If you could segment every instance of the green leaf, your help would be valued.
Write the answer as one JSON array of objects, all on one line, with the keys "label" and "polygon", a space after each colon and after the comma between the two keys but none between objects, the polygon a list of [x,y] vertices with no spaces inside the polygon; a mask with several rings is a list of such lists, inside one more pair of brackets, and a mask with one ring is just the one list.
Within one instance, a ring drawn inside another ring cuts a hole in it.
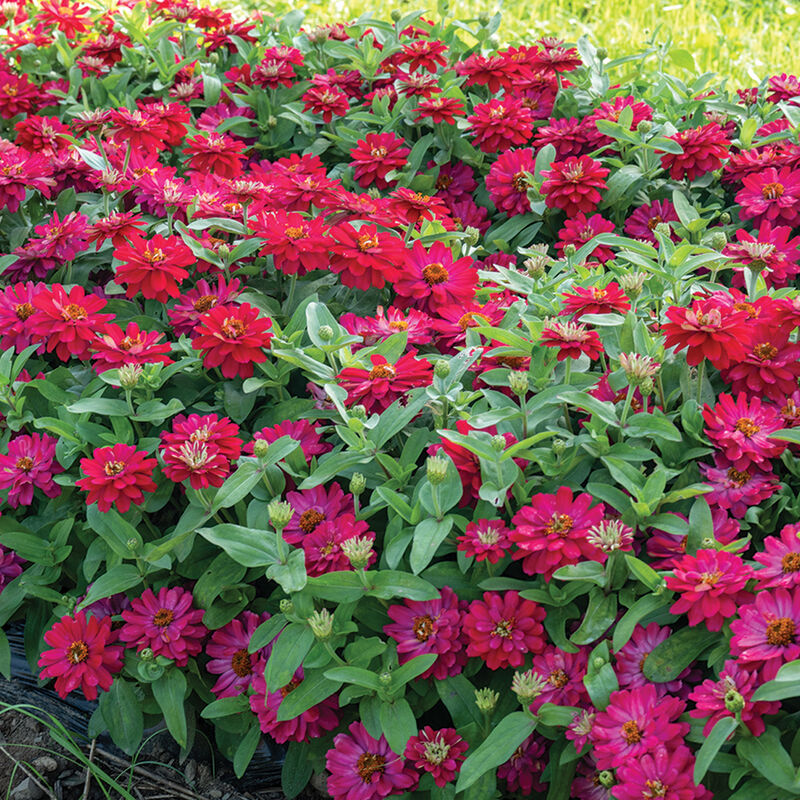
[{"label": "green leaf", "polygon": [[270,643],[280,632],[287,623],[286,619],[283,614],[276,614],[258,626],[251,637],[248,649],[250,653],[256,652]]},{"label": "green leaf", "polygon": [[714,526],[710,507],[707,501],[703,497],[699,497],[694,502],[690,511],[689,520],[688,536],[686,546],[686,553],[693,555],[701,548],[703,539],[708,538],[715,541],[714,530]]},{"label": "green leaf", "polygon": [[583,680],[585,686],[594,706],[600,710],[604,710],[608,704],[610,694],[619,689],[618,679],[610,662],[610,654],[607,640],[597,645],[589,656],[586,675]]},{"label": "green leaf", "polygon": [[266,576],[278,583],[286,594],[301,591],[307,583],[307,576],[305,562],[305,553],[303,549],[297,547],[289,553],[286,563],[273,564],[266,572]]},{"label": "green leaf", "polygon": [[442,542],[446,539],[452,528],[454,519],[451,515],[440,521],[432,518],[425,519],[415,527],[409,563],[414,574],[418,574],[428,566]]},{"label": "green leaf", "polygon": [[95,533],[99,534],[114,553],[123,558],[133,558],[133,552],[128,545],[129,540],[135,542],[137,547],[141,547],[142,539],[137,530],[116,511],[112,509],[105,513],[100,511],[96,505],[87,506],[86,515],[86,523]]},{"label": "green leaf", "polygon": [[281,787],[286,800],[292,800],[305,788],[313,773],[314,760],[309,757],[308,746],[303,743],[292,741],[287,748],[281,772]]},{"label": "green leaf", "polygon": [[304,678],[299,685],[283,698],[278,708],[277,715],[277,721],[285,721],[293,719],[334,694],[342,685],[341,681],[327,679],[318,672],[309,671],[305,672]]},{"label": "green leaf", "polygon": [[417,576],[403,572],[386,570],[367,574],[371,583],[371,587],[367,593],[372,596],[383,599],[392,599],[396,597],[402,597],[406,599],[419,601],[436,599],[440,596],[438,591],[432,584]]},{"label": "green leaf", "polygon": [[127,590],[142,582],[142,577],[136,567],[130,564],[122,564],[110,569],[94,581],[90,587],[83,601],[76,608],[77,612],[96,601]]},{"label": "green leaf", "polygon": [[722,746],[739,724],[734,716],[726,716],[717,721],[697,752],[693,778],[696,785],[700,784],[714,758]]},{"label": "green leaf", "polygon": [[787,663],[780,667],[774,679],[763,684],[757,688],[752,697],[752,701],[770,701],[787,699],[800,696],[800,659]]},{"label": "green leaf", "polygon": [[624,429],[626,436],[636,436],[659,439],[674,442],[681,442],[683,438],[682,434],[673,423],[660,413],[638,413],[631,416],[628,420]]},{"label": "green leaf", "polygon": [[[144,726],[142,708],[142,704],[137,696],[132,683],[117,676],[108,691],[99,693],[99,707],[104,721],[115,744],[127,754],[132,756],[139,747],[143,734]],[[183,698],[181,698],[179,707],[183,708]]]},{"label": "green leaf", "polygon": [[482,724],[483,717],[475,702],[475,686],[461,673],[460,675],[449,677],[443,680],[437,680],[433,682],[440,698],[446,707],[456,728],[460,728],[471,723]]},{"label": "green leaf", "polygon": [[663,683],[675,680],[682,671],[703,652],[711,646],[716,643],[717,638],[704,627],[686,627],[673,634],[654,648],[644,663],[643,672],[646,678],[656,683]]},{"label": "green leaf", "polygon": [[239,778],[243,776],[256,750],[261,739],[261,729],[256,721],[250,728],[235,751],[233,763],[235,775]]},{"label": "green leaf", "polygon": [[634,556],[626,554],[625,559],[632,576],[645,585],[650,591],[654,591],[662,586],[663,580],[654,569],[644,562]]},{"label": "green leaf", "polygon": [[242,694],[236,696],[217,699],[206,706],[201,713],[201,717],[205,719],[217,719],[240,714],[249,710],[250,706],[246,696]]},{"label": "green leaf", "polygon": [[649,594],[639,598],[628,610],[616,624],[613,632],[612,647],[615,652],[619,651],[630,639],[637,624],[644,618],[667,605],[671,600],[671,592],[660,595]]},{"label": "green leaf", "polygon": [[405,750],[409,738],[416,735],[418,731],[416,718],[409,704],[405,699],[401,698],[391,703],[383,702],[380,707],[379,717],[382,731],[392,751],[402,756]]},{"label": "green leaf", "polygon": [[231,507],[249,495],[255,486],[262,480],[263,470],[258,464],[252,461],[244,461],[232,475],[228,477],[218,490],[213,500],[212,513],[222,508]]},{"label": "green leaf", "polygon": [[404,685],[420,675],[432,666],[438,656],[434,653],[427,653],[414,657],[395,670],[391,673],[392,679],[391,685],[393,690]]},{"label": "green leaf", "polygon": [[377,675],[369,670],[362,668],[350,666],[341,666],[328,669],[324,672],[324,677],[331,681],[354,684],[377,692],[382,687]]},{"label": "green leaf", "polygon": [[88,413],[101,416],[116,416],[127,417],[130,413],[126,402],[122,400],[117,400],[105,398],[84,398],[66,407],[66,410],[72,413],[79,414]]},{"label": "green leaf", "polygon": [[464,791],[487,772],[494,770],[509,759],[515,751],[536,728],[536,720],[518,710],[504,717],[479,747],[469,755],[462,765],[456,787],[456,792]]},{"label": "green leaf", "polygon": [[791,758],[782,745],[777,730],[769,726],[764,733],[758,737],[748,736],[739,740],[736,746],[736,752],[739,757],[748,762],[763,776],[772,784],[788,791],[796,795],[800,787]]},{"label": "green leaf", "polygon": [[289,684],[314,643],[315,637],[310,627],[303,623],[291,622],[282,632],[273,645],[272,652],[266,666],[265,675],[268,691],[275,692]]},{"label": "green leaf", "polygon": [[187,745],[187,724],[184,701],[187,687],[186,679],[183,672],[175,666],[166,670],[163,675],[151,684],[154,696],[163,713],[165,722],[169,731],[177,743],[183,747]]},{"label": "green leaf", "polygon": [[595,561],[587,561],[576,564],[564,566],[558,569],[554,572],[553,577],[559,580],[566,581],[585,581],[596,584],[601,587],[606,586],[606,578],[604,566]]},{"label": "green leaf", "polygon": [[590,593],[587,611],[581,624],[577,631],[570,637],[572,642],[579,645],[584,645],[593,642],[605,633],[615,620],[617,615],[617,595],[612,593],[606,595],[600,587],[594,587]]},{"label": "green leaf", "polygon": [[278,558],[274,533],[227,523],[223,523],[210,528],[200,528],[196,532],[210,542],[223,550],[230,558],[246,567],[262,567],[274,564]]}]

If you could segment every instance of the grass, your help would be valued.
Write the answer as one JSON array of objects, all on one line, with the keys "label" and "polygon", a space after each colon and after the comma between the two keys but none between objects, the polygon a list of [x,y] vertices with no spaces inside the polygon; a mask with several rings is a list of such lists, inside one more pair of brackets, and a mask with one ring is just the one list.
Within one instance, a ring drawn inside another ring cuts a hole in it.
[{"label": "grass", "polygon": [[[501,11],[503,21],[496,37],[500,44],[531,41],[543,35],[555,35],[573,42],[585,34],[596,45],[605,47],[612,58],[645,49],[649,42],[670,42],[675,53],[676,71],[711,72],[729,78],[733,88],[755,85],[765,76],[796,71],[795,44],[800,37],[800,8],[785,0],[696,0],[652,2],[648,0],[509,0],[505,3],[489,0],[451,0],[449,13],[461,19],[475,17],[480,13]],[[306,24],[353,19],[365,12],[386,19],[395,7],[405,12],[421,8],[435,9],[435,0],[399,0],[387,3],[374,0],[331,0],[325,2],[312,1],[302,6],[307,10]]]}]

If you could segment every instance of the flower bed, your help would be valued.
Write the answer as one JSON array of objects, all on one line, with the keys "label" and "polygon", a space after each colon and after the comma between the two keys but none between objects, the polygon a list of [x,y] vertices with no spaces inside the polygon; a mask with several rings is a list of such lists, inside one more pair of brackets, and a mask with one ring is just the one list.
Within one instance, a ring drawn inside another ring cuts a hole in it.
[{"label": "flower bed", "polygon": [[[496,52],[487,44],[500,19],[427,21],[420,13],[301,29],[301,17],[236,19],[226,11],[182,3],[124,4],[100,15],[81,5],[52,0],[33,6],[6,4],[0,89],[1,322],[0,403],[4,426],[0,458],[0,625],[24,618],[27,656],[63,697],[74,691],[99,701],[91,726],[133,754],[145,730],[162,721],[186,753],[202,729],[243,774],[264,732],[287,747],[283,791],[294,798],[317,771],[336,800],[369,800],[412,792],[484,800],[501,793],[596,800],[791,797],[800,791],[796,729],[800,610],[798,323],[800,184],[798,78],[782,75],[732,93],[704,76],[688,86],[637,56],[612,60],[583,40],[577,48],[551,38]],[[8,672],[8,644],[0,648],[0,671]]]}]

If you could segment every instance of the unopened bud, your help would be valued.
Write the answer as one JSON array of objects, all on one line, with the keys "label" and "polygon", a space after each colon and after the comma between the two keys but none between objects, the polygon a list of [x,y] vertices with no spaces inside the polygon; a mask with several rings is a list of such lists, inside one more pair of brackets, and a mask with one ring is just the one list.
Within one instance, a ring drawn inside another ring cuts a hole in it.
[{"label": "unopened bud", "polygon": [[427,477],[430,483],[435,486],[441,484],[446,478],[448,467],[448,460],[443,457],[437,456],[430,456],[426,462],[426,469]]},{"label": "unopened bud", "polygon": [[505,450],[506,446],[506,440],[504,436],[497,434],[492,437],[491,441],[491,445],[494,450],[499,453]]},{"label": "unopened bud", "polygon": [[392,685],[392,677],[391,672],[385,671],[378,675],[378,680],[382,687],[387,688]]},{"label": "unopened bud", "polygon": [[724,212],[720,215],[719,220],[722,225],[726,225],[730,224],[731,220],[731,216],[729,212]]},{"label": "unopened bud", "polygon": [[227,262],[230,256],[231,251],[229,246],[225,243],[221,243],[217,248],[217,254],[221,260]]},{"label": "unopened bud", "polygon": [[443,379],[449,376],[451,369],[449,363],[442,359],[440,359],[435,362],[434,369],[434,375],[439,378]]},{"label": "unopened bud", "polygon": [[520,703],[525,706],[530,705],[543,691],[547,684],[547,679],[532,670],[524,672],[515,671],[512,681],[512,690],[516,695]]},{"label": "unopened bud", "polygon": [[718,543],[714,538],[710,537],[704,537],[701,542],[701,549],[717,549]]},{"label": "unopened bud", "polygon": [[270,115],[267,120],[267,124],[269,128],[274,128],[277,126],[278,122],[277,118],[275,117],[276,116]]},{"label": "unopened bud", "polygon": [[321,641],[327,640],[331,637],[333,628],[333,615],[326,609],[322,609],[313,613],[308,619],[308,623],[315,637]]},{"label": "unopened bud", "polygon": [[602,61],[606,59],[608,55],[607,49],[603,47],[599,47],[596,51],[596,55],[598,59]]},{"label": "unopened bud", "polygon": [[499,699],[499,694],[496,692],[488,688],[475,690],[475,702],[478,709],[483,713],[488,715],[493,712]]},{"label": "unopened bud", "polygon": [[127,548],[131,551],[135,551],[139,548],[139,543],[136,538],[130,537],[126,542]]},{"label": "unopened bud", "polygon": [[654,231],[664,237],[671,237],[671,228],[669,224],[665,222],[660,222],[655,226]]},{"label": "unopened bud", "polygon": [[349,485],[349,492],[355,496],[360,496],[364,491],[366,487],[366,478],[362,473],[356,472],[351,478]]},{"label": "unopened bud", "polygon": [[391,18],[393,22],[398,22],[402,17],[402,12],[398,9],[393,9],[391,12]]},{"label": "unopened bud", "polygon": [[72,596],[66,595],[62,595],[61,599],[61,603],[65,606],[72,612],[77,604],[77,598]]},{"label": "unopened bud", "polygon": [[545,273],[546,267],[551,263],[552,259],[545,254],[528,257],[523,261],[523,265],[526,269],[528,276],[535,278],[541,278]]},{"label": "unopened bud", "polygon": [[624,274],[619,277],[619,283],[624,292],[632,299],[636,299],[641,294],[646,276],[644,272],[633,272]]},{"label": "unopened bud", "polygon": [[376,187],[372,186],[367,189],[367,194],[373,199],[380,199],[380,191]]},{"label": "unopened bud", "polygon": [[333,340],[334,332],[331,326],[327,325],[324,325],[319,328],[319,336],[322,340],[327,342]]},{"label": "unopened bud", "polygon": [[357,404],[351,407],[350,412],[351,417],[362,420],[366,420],[367,414],[365,406],[361,404]]},{"label": "unopened bud", "polygon": [[271,523],[278,531],[282,531],[288,524],[291,519],[294,512],[291,503],[274,498],[268,505],[268,511]]},{"label": "unopened bud", "polygon": [[373,547],[373,539],[365,536],[360,537],[356,536],[346,540],[341,545],[341,550],[348,559],[351,565],[354,570],[362,570],[366,568],[372,560],[375,554]]},{"label": "unopened bud", "polygon": [[476,228],[472,226],[467,226],[464,232],[466,234],[465,239],[468,244],[473,247],[477,246],[480,241],[480,231]]},{"label": "unopened bud", "polygon": [[253,444],[253,450],[254,456],[260,459],[265,458],[268,452],[269,448],[269,444],[266,440],[262,439],[256,439]]},{"label": "unopened bud", "polygon": [[652,129],[652,122],[649,120],[641,120],[637,125],[637,131],[641,134],[648,134]]},{"label": "unopened bud", "polygon": [[643,397],[647,397],[653,393],[655,388],[655,385],[652,377],[648,376],[649,377],[644,378],[639,386],[639,390]]},{"label": "unopened bud", "polygon": [[648,356],[635,353],[621,353],[619,356],[620,365],[624,371],[629,384],[633,386],[640,386],[646,378],[651,378],[660,370],[660,363]]},{"label": "unopened bud", "polygon": [[728,241],[726,234],[722,231],[716,231],[712,234],[711,241],[711,247],[716,250],[721,251],[726,245]]},{"label": "unopened bud", "polygon": [[133,389],[138,385],[140,377],[143,372],[143,368],[141,364],[123,364],[118,370],[119,381],[122,388],[129,391]]},{"label": "unopened bud", "polygon": [[521,371],[510,371],[508,379],[508,385],[512,392],[519,397],[523,397],[527,394],[529,387],[529,377],[527,372]]},{"label": "unopened bud", "polygon": [[481,11],[478,16],[478,21],[480,25],[485,26],[489,24],[491,18],[489,13],[485,11]]},{"label": "unopened bud", "polygon": [[606,664],[606,660],[599,656],[598,656],[593,659],[593,667],[598,670],[602,668]]},{"label": "unopened bud", "polygon": [[141,659],[147,662],[152,661],[156,658],[152,649],[148,647],[141,650],[139,654]]},{"label": "unopened bud", "polygon": [[603,770],[598,774],[597,779],[600,784],[601,785],[606,788],[610,788],[616,785],[616,781],[615,776],[613,772],[609,770]]},{"label": "unopened bud", "polygon": [[724,702],[727,710],[733,713],[741,712],[745,706],[745,700],[741,693],[734,689],[730,689],[725,695]]},{"label": "unopened bud", "polygon": [[294,613],[294,605],[291,599],[285,598],[280,601],[279,605],[279,609],[282,614],[286,615],[290,615]]},{"label": "unopened bud", "polygon": [[2,5],[2,10],[3,14],[8,21],[14,18],[19,10],[17,4],[14,2],[3,2]]},{"label": "unopened bud", "polygon": [[568,242],[563,249],[563,253],[566,258],[573,258],[577,250],[574,244]]}]

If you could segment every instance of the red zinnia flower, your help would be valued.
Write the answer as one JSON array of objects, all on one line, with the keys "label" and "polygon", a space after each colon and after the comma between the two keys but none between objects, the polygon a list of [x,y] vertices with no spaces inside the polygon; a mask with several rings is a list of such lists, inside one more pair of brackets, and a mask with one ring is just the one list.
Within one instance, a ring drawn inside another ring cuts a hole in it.
[{"label": "red zinnia flower", "polygon": [[636,759],[627,760],[620,765],[617,775],[619,781],[612,790],[613,796],[619,800],[641,800],[648,797],[666,800],[710,800],[714,796],[702,785],[696,785],[693,778],[694,765],[695,759],[691,751],[683,743],[672,747],[659,747]]},{"label": "red zinnia flower", "polygon": [[429,385],[432,381],[432,364],[425,359],[415,359],[416,350],[411,350],[400,358],[395,364],[389,364],[385,357],[377,354],[371,356],[372,368],[368,370],[364,368],[348,367],[342,370],[337,376],[337,382],[347,390],[346,405],[363,404],[368,414],[385,410],[396,400],[405,396],[411,388]]},{"label": "red zinnia flower", "polygon": [[492,99],[488,103],[476,104],[473,109],[473,115],[466,117],[469,124],[468,130],[473,134],[473,143],[486,153],[503,152],[511,147],[525,144],[532,137],[534,119],[530,112],[523,104],[521,100],[505,97],[501,99]]},{"label": "red zinnia flower", "polygon": [[88,243],[96,242],[96,250],[100,249],[101,245],[110,238],[115,249],[122,246],[129,240],[141,237],[141,228],[146,226],[144,219],[137,212],[119,212],[98,220],[87,229]]},{"label": "red zinnia flower", "polygon": [[535,166],[532,148],[521,148],[501,153],[489,170],[485,183],[490,198],[497,208],[510,216],[526,213],[530,211],[530,203],[527,193],[532,184],[528,176],[533,175]]},{"label": "red zinnia flower", "polygon": [[[722,252],[747,268],[753,269],[761,273],[768,287],[783,288],[795,279],[800,270],[800,236],[790,238],[793,229],[787,226],[778,226],[773,228],[770,222],[763,221],[755,235],[742,229],[736,231],[736,242],[729,243]],[[740,288],[744,286],[744,268],[735,268],[732,284]]]},{"label": "red zinnia flower", "polygon": [[143,297],[164,303],[171,297],[177,297],[179,293],[178,284],[187,278],[190,273],[184,268],[196,262],[196,257],[178,236],[166,237],[155,235],[149,241],[137,235],[129,244],[122,245],[114,250],[114,257],[121,262],[116,271],[116,282],[126,286],[126,297],[133,298],[141,291]]},{"label": "red zinnia flower", "polygon": [[193,341],[193,347],[202,353],[205,368],[220,367],[223,376],[227,378],[239,377],[246,378],[253,376],[255,363],[263,363],[267,357],[263,349],[268,348],[273,335],[269,331],[272,326],[272,320],[267,317],[260,317],[258,309],[244,303],[238,306],[216,306],[202,316],[196,330],[196,337]]},{"label": "red zinnia flower", "polygon": [[[432,335],[430,327],[431,319],[428,315],[413,308],[403,311],[393,305],[388,309],[378,306],[376,317],[360,317],[350,313],[343,314],[338,321],[351,334],[361,337],[363,346],[372,346],[394,334],[401,331],[406,331],[408,335],[407,345],[429,344],[432,340]],[[360,347],[358,344],[351,345],[354,351]],[[2,310],[0,306],[0,315]]]},{"label": "red zinnia flower", "polygon": [[779,457],[786,447],[786,442],[771,439],[770,435],[783,427],[780,415],[773,407],[762,403],[759,398],[748,399],[744,393],[740,393],[735,401],[731,395],[721,394],[713,410],[707,404],[702,411],[706,425],[705,433],[735,469],[739,471],[749,470],[753,466],[759,469],[769,469],[769,459]]},{"label": "red zinnia flower", "polygon": [[420,100],[417,107],[418,113],[414,121],[418,122],[426,118],[431,119],[434,124],[443,123],[454,125],[456,116],[463,116],[465,109],[463,101],[452,97],[435,97],[428,99]]},{"label": "red zinnia flower", "polygon": [[680,131],[668,138],[679,144],[684,151],[679,154],[668,153],[661,156],[662,167],[668,171],[674,180],[686,179],[690,181],[706,173],[721,168],[723,159],[727,158],[730,142],[718,123],[709,123],[698,128]]},{"label": "red zinnia flower", "polygon": [[446,67],[447,63],[445,55],[447,51],[447,46],[443,41],[422,39],[403,45],[396,57],[397,64],[408,64],[411,71],[421,68],[429,72],[436,72],[438,66]]},{"label": "red zinnia flower", "polygon": [[563,299],[563,308],[560,314],[571,315],[573,320],[577,321],[585,314],[603,314],[612,313],[625,314],[630,308],[630,301],[616,282],[612,281],[602,288],[597,286],[586,288],[577,285],[573,286],[572,292],[561,295]]},{"label": "red zinnia flower", "polygon": [[464,553],[468,557],[475,557],[477,562],[488,560],[490,564],[495,564],[507,554],[511,544],[509,536],[510,531],[500,519],[491,520],[481,519],[476,522],[471,522],[467,525],[465,533],[458,537],[457,550]]},{"label": "red zinnia flower", "polygon": [[349,110],[348,94],[333,86],[312,86],[301,96],[304,103],[304,111],[310,111],[315,114],[321,115],[325,123],[331,123],[333,116],[345,116]]},{"label": "red zinnia flower", "polygon": [[28,281],[8,286],[0,292],[0,330],[2,334],[0,345],[4,350],[14,347],[19,353],[33,342],[33,333],[27,320],[36,312],[31,300],[42,290],[47,291],[45,284]]},{"label": "red zinnia flower", "polygon": [[421,220],[429,220],[447,217],[449,212],[447,206],[443,200],[436,197],[421,194],[405,187],[400,187],[391,192],[387,206],[388,211],[394,214],[407,225],[416,225]]},{"label": "red zinnia flower", "polygon": [[404,600],[404,605],[391,605],[386,612],[394,622],[383,627],[383,633],[395,640],[400,664],[423,654],[434,653],[438,656],[430,668],[421,674],[421,679],[433,676],[437,681],[460,673],[467,660],[464,640],[461,632],[465,603],[459,601],[454,591],[445,585],[440,592],[440,598],[428,601],[418,601]]},{"label": "red zinnia flower", "polygon": [[800,218],[800,171],[785,167],[779,169],[769,168],[757,173],[743,176],[742,181],[743,187],[736,195],[735,200],[742,206],[739,216],[743,219],[753,219],[755,225],[767,220],[777,223],[785,223],[794,227]]},{"label": "red zinnia flower", "polygon": [[772,536],[767,536],[764,540],[765,551],[754,554],[754,559],[764,567],[756,572],[758,580],[757,589],[764,589],[780,587],[789,589],[800,584],[800,538],[798,534],[800,526],[796,523],[783,526],[779,538]]},{"label": "red zinnia flower", "polygon": [[570,157],[562,161],[553,162],[550,169],[541,173],[545,179],[540,188],[541,194],[545,196],[546,205],[551,208],[559,208],[564,210],[569,218],[579,212],[590,213],[596,209],[601,197],[600,191],[607,188],[604,179],[610,172],[597,161],[587,156],[579,157]]},{"label": "red zinnia flower", "polygon": [[602,503],[592,507],[593,499],[587,492],[574,497],[571,488],[561,486],[556,494],[536,494],[531,499],[531,504],[520,509],[512,519],[513,528],[508,536],[518,547],[513,556],[514,560],[523,560],[523,571],[530,575],[542,574],[548,582],[557,568],[587,560],[602,562],[607,558],[604,553],[588,542],[586,534],[603,520],[605,508]]},{"label": "red zinnia flower", "polygon": [[225,178],[234,178],[242,173],[243,152],[246,148],[245,143],[236,140],[232,137],[214,132],[210,132],[205,135],[200,134],[187,139],[184,152],[188,157],[187,162],[190,168],[199,172],[213,174]]},{"label": "red zinnia flower", "polygon": [[81,286],[73,286],[68,295],[61,284],[53,284],[48,290],[43,290],[32,297],[31,303],[37,311],[30,319],[30,328],[33,335],[37,338],[45,341],[47,352],[55,352],[59,359],[66,362],[72,355],[84,361],[89,358],[92,346],[96,340],[95,332],[100,325],[113,319],[113,314],[98,313],[107,303],[95,294],[86,294]]},{"label": "red zinnia flower", "polygon": [[181,667],[186,665],[190,656],[197,655],[202,649],[202,643],[208,631],[202,623],[204,610],[192,608],[194,598],[191,592],[178,587],[161,587],[157,596],[148,588],[140,598],[131,600],[131,608],[121,612],[124,623],[119,633],[120,640],[137,646],[137,653],[149,647],[155,655],[162,655],[175,661],[176,665]]},{"label": "red zinnia flower", "polygon": [[152,479],[153,471],[157,463],[156,459],[146,458],[146,451],[137,451],[133,445],[117,444],[112,446],[94,449],[92,458],[82,458],[80,464],[85,477],[77,480],[76,485],[89,493],[86,499],[87,506],[97,502],[100,512],[108,512],[113,504],[120,513],[126,513],[132,504],[140,505],[144,499],[143,492],[156,492],[157,486]]},{"label": "red zinnia flower", "polygon": [[168,147],[168,125],[157,116],[151,115],[140,109],[134,111],[121,107],[110,112],[110,120],[114,140],[120,142],[127,142],[132,150],[157,153]]},{"label": "red zinnia flower", "polygon": [[398,279],[402,274],[401,270],[406,258],[404,245],[402,239],[390,232],[381,231],[374,225],[363,225],[357,228],[349,223],[342,223],[330,229],[329,234],[332,240],[328,244],[331,271],[340,275],[340,279],[345,286],[365,290],[372,287],[382,289],[387,281],[391,283]]},{"label": "red zinnia flower", "polygon": [[42,668],[40,679],[56,678],[55,687],[62,699],[79,686],[87,700],[97,700],[97,687],[107,691],[113,683],[113,675],[122,669],[123,646],[115,645],[116,635],[112,630],[112,621],[110,617],[99,618],[92,615],[87,618],[85,611],[79,611],[74,617],[64,616],[44,634],[44,640],[51,648],[43,651],[37,665]]},{"label": "red zinnia flower", "polygon": [[[55,181],[51,176],[53,169],[49,160],[39,154],[29,153],[21,148],[12,147],[8,149],[0,148],[0,209],[6,208],[11,215],[17,212],[26,195],[26,191],[30,189],[41,192],[45,197],[50,197],[50,189],[55,185]],[[0,73],[0,84],[5,80],[6,76]]]},{"label": "red zinnia flower", "polygon": [[445,728],[436,730],[426,725],[417,736],[411,736],[406,746],[405,757],[411,761],[418,770],[431,773],[437,786],[442,787],[455,778],[465,757],[464,754],[470,745],[459,736],[454,728]]},{"label": "red zinnia flower", "polygon": [[[680,222],[679,218],[673,204],[668,200],[657,200],[641,206],[631,213],[626,222],[624,228],[625,233],[632,238],[643,239],[657,246],[657,241],[653,233],[656,226],[661,223]],[[671,237],[676,238],[674,232]]]},{"label": "red zinnia flower", "polygon": [[272,255],[275,268],[287,275],[303,275],[310,271],[327,268],[330,260],[329,243],[326,239],[324,217],[309,218],[298,212],[287,212],[280,209],[263,215],[252,223],[258,237],[265,242],[260,255]]},{"label": "red zinnia flower", "polygon": [[394,283],[398,304],[402,307],[412,306],[430,314],[435,314],[439,307],[450,304],[457,305],[470,301],[474,296],[477,285],[477,271],[473,265],[473,259],[467,256],[454,260],[452,250],[441,242],[434,242],[429,251],[417,240],[407,258],[406,267]]},{"label": "red zinnia flower", "polygon": [[0,455],[0,488],[9,490],[7,501],[12,508],[16,508],[20,505],[29,506],[33,501],[35,487],[40,488],[47,497],[58,497],[61,492],[61,487],[53,481],[53,476],[63,471],[55,456],[57,439],[45,434],[34,433],[30,435],[19,435],[9,441],[7,454]]},{"label": "red zinnia flower", "polygon": [[189,334],[193,339],[196,334],[196,328],[205,314],[214,307],[232,305],[240,293],[240,282],[237,278],[226,283],[225,277],[221,274],[217,279],[216,285],[209,284],[205,279],[201,279],[194,288],[179,296],[178,300],[172,308],[166,311],[175,335]]},{"label": "red zinnia flower", "polygon": [[585,324],[577,322],[562,322],[556,319],[550,319],[541,332],[540,344],[546,347],[555,347],[559,349],[557,356],[557,361],[563,361],[568,358],[577,359],[584,353],[590,360],[597,360],[603,352],[603,346],[596,331],[588,329]]},{"label": "red zinnia flower", "polygon": [[674,576],[667,576],[666,580],[668,588],[679,593],[679,599],[670,607],[670,613],[677,615],[688,614],[689,626],[704,624],[710,631],[719,631],[726,620],[735,615],[738,606],[752,601],[752,594],[744,589],[747,581],[754,577],[754,570],[735,555],[721,550],[698,550],[696,555],[685,555],[674,563]]},{"label": "red zinnia flower", "polygon": [[712,298],[694,300],[690,309],[674,306],[667,309],[666,316],[670,321],[662,325],[662,331],[666,337],[666,347],[675,347],[677,351],[687,348],[686,362],[691,366],[697,365],[706,357],[716,369],[723,369],[730,365],[731,361],[739,361],[745,358],[745,350],[741,340],[742,327],[748,317],[744,311],[726,308]]},{"label": "red zinnia flower", "polygon": [[389,132],[380,134],[371,133],[366,135],[365,139],[359,140],[350,152],[352,158],[356,165],[354,175],[355,180],[364,188],[374,185],[379,189],[386,189],[392,182],[386,180],[387,174],[392,171],[401,169],[406,163],[406,158],[411,151],[403,146],[404,140]]},{"label": "red zinnia flower", "polygon": [[172,359],[166,354],[172,349],[168,342],[158,343],[164,335],[155,331],[142,331],[135,322],[129,322],[124,331],[117,324],[109,323],[101,326],[97,339],[92,346],[92,358],[95,362],[94,366],[98,374],[110,369],[117,369],[125,364],[172,363]]},{"label": "red zinnia flower", "polygon": [[[573,245],[578,249],[601,233],[614,233],[615,225],[598,213],[594,214],[590,217],[581,212],[575,216],[566,219],[558,235],[560,240],[556,243],[556,249],[562,257],[565,245],[569,244]],[[602,263],[606,262],[614,257],[614,253],[608,246],[599,245],[591,252],[591,257]]]},{"label": "red zinnia flower", "polygon": [[485,56],[478,53],[474,53],[465,59],[455,64],[455,71],[459,75],[468,77],[463,86],[482,85],[487,86],[491,94],[497,94],[501,88],[511,89],[514,78],[514,72],[511,68],[511,63],[507,55],[500,54]]},{"label": "red zinnia flower", "polygon": [[541,148],[548,144],[552,144],[556,151],[556,159],[562,160],[570,156],[579,156],[592,149],[590,142],[590,136],[595,132],[582,120],[573,117],[569,118],[557,118],[549,119],[546,124],[537,129],[533,140],[536,147]]},{"label": "red zinnia flower", "polygon": [[[301,543],[305,556],[306,570],[308,575],[314,577],[331,572],[352,570],[352,565],[342,545],[349,540],[355,538],[368,539],[374,542],[375,535],[369,528],[368,524],[362,520],[356,520],[354,514],[344,514],[331,521],[325,520],[316,525],[313,531],[304,536]],[[369,568],[377,557],[374,551],[365,568]]]},{"label": "red zinnia flower", "polygon": [[306,462],[310,464],[313,457],[326,453],[333,449],[333,445],[322,441],[322,435],[317,427],[306,419],[300,419],[295,421],[286,420],[271,427],[265,427],[253,434],[253,441],[244,446],[244,452],[252,455],[255,441],[261,440],[271,443],[284,436],[288,436],[298,442]]},{"label": "red zinnia flower", "polygon": [[527,653],[539,653],[545,648],[544,630],[541,624],[546,615],[545,610],[534,602],[522,599],[517,591],[485,592],[482,600],[476,600],[470,603],[468,611],[463,621],[463,630],[468,638],[467,655],[481,658],[491,670],[509,667],[518,667],[523,664]]},{"label": "red zinnia flower", "polygon": [[547,757],[549,743],[543,737],[536,735],[531,735],[517,748],[509,759],[497,768],[497,777],[505,781],[508,791],[524,797],[531,797],[534,793],[545,792],[548,786],[541,781],[542,774],[548,764]]}]

